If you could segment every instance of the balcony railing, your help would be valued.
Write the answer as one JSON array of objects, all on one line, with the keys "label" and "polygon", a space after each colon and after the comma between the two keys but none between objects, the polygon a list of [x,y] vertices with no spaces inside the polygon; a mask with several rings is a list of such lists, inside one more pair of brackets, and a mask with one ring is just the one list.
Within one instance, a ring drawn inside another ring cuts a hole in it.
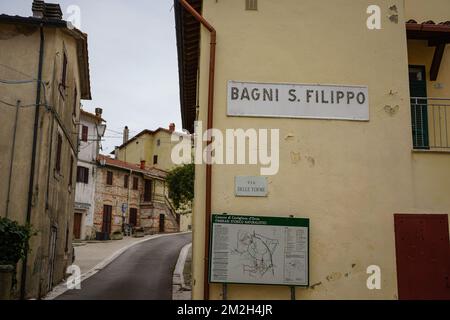
[{"label": "balcony railing", "polygon": [[438,150],[450,150],[450,98],[444,98],[411,97],[411,109],[412,129],[413,143],[414,149],[423,149],[427,150],[431,149]]}]

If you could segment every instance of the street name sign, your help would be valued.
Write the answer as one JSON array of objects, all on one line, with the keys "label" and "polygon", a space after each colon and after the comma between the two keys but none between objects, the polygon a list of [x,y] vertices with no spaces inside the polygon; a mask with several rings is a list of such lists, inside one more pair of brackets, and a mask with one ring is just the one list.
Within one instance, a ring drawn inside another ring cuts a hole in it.
[{"label": "street name sign", "polygon": [[350,120],[369,121],[369,109],[368,86],[341,85],[303,84],[273,83],[260,83],[233,81],[228,81],[227,106],[227,116],[269,117],[298,118],[331,119]]},{"label": "street name sign", "polygon": [[221,215],[213,214],[212,219],[209,274],[210,283],[231,283],[305,286],[309,286],[309,219],[298,218],[230,215],[223,214]]},{"label": "street name sign", "polygon": [[261,197],[267,197],[267,178],[260,176],[235,176],[235,196]]}]

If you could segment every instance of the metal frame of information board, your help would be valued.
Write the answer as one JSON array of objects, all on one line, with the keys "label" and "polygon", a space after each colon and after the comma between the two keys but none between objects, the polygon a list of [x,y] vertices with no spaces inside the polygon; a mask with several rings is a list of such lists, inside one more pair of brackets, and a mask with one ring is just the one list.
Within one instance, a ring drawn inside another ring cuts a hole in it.
[{"label": "metal frame of information board", "polygon": [[[237,215],[224,213],[222,214],[212,214],[211,217],[210,227],[209,242],[209,256],[208,279],[209,283],[224,284],[237,284],[258,285],[275,286],[298,287],[305,288],[309,287],[310,281],[310,218],[281,217],[267,216]],[[212,275],[212,254],[213,246],[212,248],[213,236],[213,228],[215,221],[215,217],[223,217],[225,216],[229,217],[242,218],[255,218],[267,220],[267,219],[272,220],[276,224],[268,224],[268,226],[292,227],[294,226],[303,227],[307,227],[307,283],[303,285],[302,284],[282,283],[262,283],[240,282],[236,282],[212,281],[211,277]],[[280,222],[283,221],[288,222],[290,221],[291,223],[284,224]],[[292,220],[296,220],[297,224],[292,224]]]}]

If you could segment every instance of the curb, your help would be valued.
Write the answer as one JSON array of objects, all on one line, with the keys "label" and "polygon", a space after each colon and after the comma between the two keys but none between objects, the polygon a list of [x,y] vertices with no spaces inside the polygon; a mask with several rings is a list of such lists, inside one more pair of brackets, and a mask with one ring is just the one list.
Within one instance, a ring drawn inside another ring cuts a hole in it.
[{"label": "curb", "polygon": [[173,300],[177,300],[176,293],[180,291],[191,291],[191,288],[186,286],[184,279],[184,269],[187,257],[189,251],[192,246],[192,242],[183,247],[180,252],[175,268],[173,275],[172,284],[172,292]]},{"label": "curb", "polygon": [[[130,248],[138,244],[151,240],[163,237],[186,234],[192,232],[184,232],[154,235],[136,242],[130,244],[118,250],[108,257],[80,276],[80,283],[92,276],[104,268],[117,258],[124,252]],[[56,298],[64,293],[69,290],[66,284],[64,279],[60,284],[56,286],[42,299],[45,300],[52,300]]]}]

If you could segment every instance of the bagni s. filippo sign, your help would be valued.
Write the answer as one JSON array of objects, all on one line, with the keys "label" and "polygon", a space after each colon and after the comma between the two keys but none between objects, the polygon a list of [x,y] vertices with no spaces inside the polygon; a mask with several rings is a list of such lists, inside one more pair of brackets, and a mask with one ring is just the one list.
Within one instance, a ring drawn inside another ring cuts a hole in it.
[{"label": "bagni s. filippo sign", "polygon": [[256,83],[250,82],[228,81],[227,114],[229,116],[272,117],[295,118],[333,119],[369,121],[369,109],[368,86],[340,85],[302,84],[274,83]]}]

